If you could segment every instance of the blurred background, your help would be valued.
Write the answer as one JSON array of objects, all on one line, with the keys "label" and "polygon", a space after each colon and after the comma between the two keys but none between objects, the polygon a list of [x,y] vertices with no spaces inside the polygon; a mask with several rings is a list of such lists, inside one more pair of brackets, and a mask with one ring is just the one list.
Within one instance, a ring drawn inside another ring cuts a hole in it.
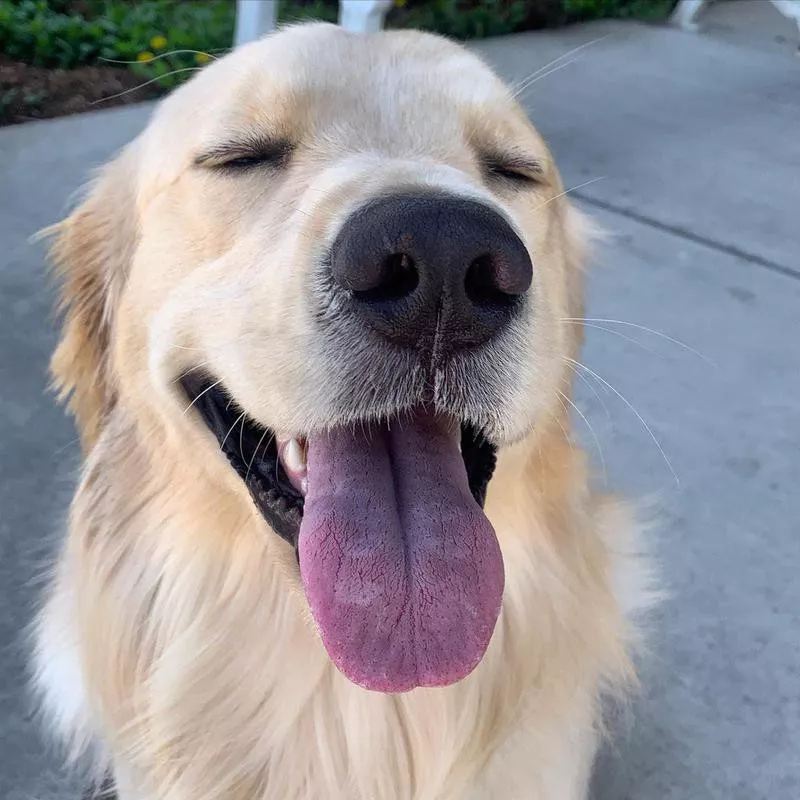
[{"label": "blurred background", "polygon": [[[642,691],[628,715],[612,721],[613,739],[598,762],[593,789],[596,800],[798,800],[800,789],[800,300],[800,79],[798,1],[722,0],[697,10],[666,0],[398,0],[371,20],[387,27],[419,27],[465,40],[507,79],[555,153],[571,198],[609,232],[593,257],[576,424],[596,467],[596,482],[649,502],[653,547],[669,598],[648,622],[649,652],[642,664]],[[42,738],[25,687],[26,634],[47,568],[60,538],[79,460],[74,430],[48,391],[46,364],[55,340],[52,291],[35,231],[62,218],[86,176],[143,128],[156,99],[271,20],[270,3],[249,3],[247,26],[231,0],[0,0],[0,590],[0,797],[10,800],[66,800],[79,794]],[[339,18],[336,0],[286,0],[275,7],[278,21]]]}]

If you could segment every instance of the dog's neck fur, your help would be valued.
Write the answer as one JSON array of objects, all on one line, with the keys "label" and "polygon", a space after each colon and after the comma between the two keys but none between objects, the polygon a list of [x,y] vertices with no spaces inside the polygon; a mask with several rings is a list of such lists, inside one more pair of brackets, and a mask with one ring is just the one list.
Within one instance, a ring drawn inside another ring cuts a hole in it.
[{"label": "dog's neck fur", "polygon": [[[487,509],[503,549],[507,578],[503,610],[488,653],[473,674],[455,686],[394,696],[366,692],[347,681],[332,666],[315,633],[295,580],[282,572],[296,568],[286,545],[268,531],[245,494],[212,485],[191,458],[158,460],[176,465],[172,473],[157,473],[132,426],[117,411],[90,457],[73,508],[66,556],[50,609],[70,601],[84,685],[93,688],[72,734],[102,740],[113,761],[133,770],[149,788],[142,797],[241,800],[256,798],[290,800],[316,797],[431,800],[482,795],[480,786],[503,787],[503,796],[516,797],[510,778],[525,779],[526,797],[580,797],[594,746],[598,695],[603,684],[620,685],[632,677],[625,647],[627,632],[613,589],[604,529],[621,525],[618,506],[589,495],[579,454],[555,433],[535,448],[521,446],[502,452],[495,480],[521,487],[498,508],[490,486]],[[569,785],[550,781],[556,762],[566,759]],[[534,721],[522,744],[510,735],[523,719]],[[523,765],[512,771],[502,764],[521,757]]]}]

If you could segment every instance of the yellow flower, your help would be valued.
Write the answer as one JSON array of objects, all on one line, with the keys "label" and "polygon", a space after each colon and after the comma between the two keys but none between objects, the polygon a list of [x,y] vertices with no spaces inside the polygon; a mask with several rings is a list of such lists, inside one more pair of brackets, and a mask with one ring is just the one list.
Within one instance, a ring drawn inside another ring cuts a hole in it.
[{"label": "yellow flower", "polygon": [[155,50],[159,50],[164,48],[167,44],[167,38],[161,35],[158,35],[151,38],[150,43],[151,47]]},{"label": "yellow flower", "polygon": [[149,51],[142,51],[137,56],[137,62],[147,62],[152,61],[155,57],[153,53]]},{"label": "yellow flower", "polygon": [[195,61],[200,64],[207,63],[210,59],[208,54],[201,52],[195,53]]}]

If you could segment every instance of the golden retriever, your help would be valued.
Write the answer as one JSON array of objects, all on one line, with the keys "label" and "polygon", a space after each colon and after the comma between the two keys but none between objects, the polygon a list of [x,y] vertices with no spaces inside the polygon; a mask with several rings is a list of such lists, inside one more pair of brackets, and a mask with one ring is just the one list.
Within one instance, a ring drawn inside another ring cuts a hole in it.
[{"label": "golden retriever", "polygon": [[83,204],[55,230],[54,260],[62,282],[63,332],[51,368],[80,430],[85,462],[71,509],[68,535],[37,630],[36,675],[48,721],[74,755],[110,772],[121,800],[448,800],[584,799],[602,723],[601,697],[632,685],[633,614],[646,600],[645,571],[635,552],[627,507],[590,489],[586,458],[571,440],[569,406],[582,309],[582,264],[587,227],[568,203],[552,157],[509,90],[478,57],[450,41],[412,31],[359,36],[325,24],[294,26],[221,58],[160,104],[145,131],[103,170]]}]

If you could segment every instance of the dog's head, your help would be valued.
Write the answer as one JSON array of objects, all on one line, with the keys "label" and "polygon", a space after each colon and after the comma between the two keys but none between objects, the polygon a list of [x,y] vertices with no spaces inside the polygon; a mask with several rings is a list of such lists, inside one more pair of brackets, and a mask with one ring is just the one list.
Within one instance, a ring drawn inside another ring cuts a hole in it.
[{"label": "dog's head", "polygon": [[297,552],[300,581],[323,642],[337,667],[361,686],[386,691],[454,682],[472,670],[484,653],[499,613],[504,577],[500,547],[482,508],[497,449],[530,438],[561,416],[576,328],[565,323],[580,312],[579,232],[549,152],[508,89],[477,57],[444,39],[416,33],[386,33],[362,38],[325,24],[291,28],[220,59],[161,104],[145,132],[105,169],[85,202],[60,228],[55,254],[64,278],[65,331],[52,365],[57,382],[71,400],[87,450],[94,447],[114,413],[129,415],[158,459],[187,458],[202,465],[202,481],[231,488],[231,502],[253,504],[274,533],[274,546]]}]

